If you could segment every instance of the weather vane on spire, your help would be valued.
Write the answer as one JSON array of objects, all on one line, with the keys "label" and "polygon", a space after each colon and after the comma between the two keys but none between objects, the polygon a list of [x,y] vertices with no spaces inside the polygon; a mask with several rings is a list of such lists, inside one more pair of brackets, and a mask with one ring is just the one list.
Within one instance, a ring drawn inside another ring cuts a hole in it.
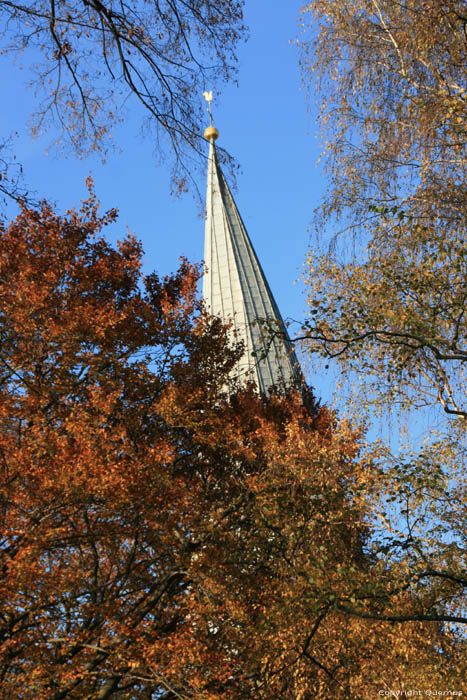
[{"label": "weather vane on spire", "polygon": [[208,141],[213,142],[218,138],[219,134],[218,130],[214,127],[213,123],[212,114],[212,101],[213,95],[212,91],[204,91],[203,94],[204,98],[208,104],[207,109],[210,119],[210,126],[204,131],[204,136]]},{"label": "weather vane on spire", "polygon": [[213,125],[212,114],[212,101],[213,97],[212,90],[210,91],[204,91],[203,94],[204,98],[208,104],[207,109],[210,119],[210,123],[211,127]]}]

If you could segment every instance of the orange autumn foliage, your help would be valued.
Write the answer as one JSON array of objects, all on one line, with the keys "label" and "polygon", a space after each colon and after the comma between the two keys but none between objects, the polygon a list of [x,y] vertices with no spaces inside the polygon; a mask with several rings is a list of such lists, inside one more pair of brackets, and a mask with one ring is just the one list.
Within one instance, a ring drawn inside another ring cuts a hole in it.
[{"label": "orange autumn foliage", "polygon": [[[58,217],[47,204],[37,211],[24,208],[16,221],[0,233],[0,496],[1,500],[0,639],[1,697],[36,700],[128,698],[279,699],[374,697],[377,691],[395,683],[445,682],[459,666],[458,649],[436,622],[405,627],[367,620],[345,612],[345,605],[375,606],[374,597],[364,595],[380,565],[366,555],[365,505],[358,496],[361,482],[372,478],[372,466],[359,459],[358,435],[310,398],[304,404],[297,395],[258,397],[251,386],[228,397],[222,388],[241,349],[226,346],[226,328],[205,313],[196,294],[198,269],[183,261],[178,273],[162,280],[155,275],[140,279],[140,243],[129,237],[113,249],[101,236],[101,228],[115,219],[115,211],[100,217],[93,196],[80,211]],[[386,581],[381,570],[379,605],[384,612]],[[402,611],[410,591],[392,592]]]}]

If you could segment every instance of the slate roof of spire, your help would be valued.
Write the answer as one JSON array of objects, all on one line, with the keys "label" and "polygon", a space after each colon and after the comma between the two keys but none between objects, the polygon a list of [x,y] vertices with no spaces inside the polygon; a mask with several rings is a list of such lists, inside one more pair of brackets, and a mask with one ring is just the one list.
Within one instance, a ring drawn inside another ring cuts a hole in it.
[{"label": "slate roof of spire", "polygon": [[[303,388],[303,376],[298,361],[289,341],[282,318],[230,190],[219,165],[214,142],[218,134],[212,125],[205,134],[210,141],[207,188],[205,239],[205,262],[206,268],[203,280],[203,297],[209,312],[231,322],[234,337],[244,342],[245,352],[232,373],[242,381],[254,380],[260,392],[267,392],[273,385],[280,388]],[[279,331],[272,339],[265,326],[257,320],[264,321]]]}]

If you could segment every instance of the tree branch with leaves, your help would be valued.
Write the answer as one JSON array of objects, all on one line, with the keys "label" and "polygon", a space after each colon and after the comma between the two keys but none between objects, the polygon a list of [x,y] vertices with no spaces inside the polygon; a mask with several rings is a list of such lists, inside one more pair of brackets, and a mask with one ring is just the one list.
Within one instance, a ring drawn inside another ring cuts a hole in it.
[{"label": "tree branch with leaves", "polygon": [[235,75],[235,48],[246,32],[242,19],[242,0],[203,1],[157,0],[132,3],[92,0],[40,1],[24,4],[6,1],[0,3],[2,50],[26,60],[30,55],[35,75],[30,83],[40,98],[33,115],[33,133],[41,133],[53,125],[58,128],[57,144],[82,156],[93,150],[106,150],[112,143],[114,129],[124,118],[125,105],[138,103],[152,135],[154,150],[161,155],[169,151],[173,159],[176,190],[184,189],[192,166],[202,153],[202,114],[201,93],[207,87],[216,89]]}]

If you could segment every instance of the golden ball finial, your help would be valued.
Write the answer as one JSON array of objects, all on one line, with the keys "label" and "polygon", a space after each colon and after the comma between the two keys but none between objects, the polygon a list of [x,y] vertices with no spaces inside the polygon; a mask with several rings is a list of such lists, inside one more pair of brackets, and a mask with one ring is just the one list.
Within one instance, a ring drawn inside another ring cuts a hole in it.
[{"label": "golden ball finial", "polygon": [[209,141],[216,141],[219,136],[219,132],[215,127],[211,125],[205,129],[204,134],[205,139]]}]

